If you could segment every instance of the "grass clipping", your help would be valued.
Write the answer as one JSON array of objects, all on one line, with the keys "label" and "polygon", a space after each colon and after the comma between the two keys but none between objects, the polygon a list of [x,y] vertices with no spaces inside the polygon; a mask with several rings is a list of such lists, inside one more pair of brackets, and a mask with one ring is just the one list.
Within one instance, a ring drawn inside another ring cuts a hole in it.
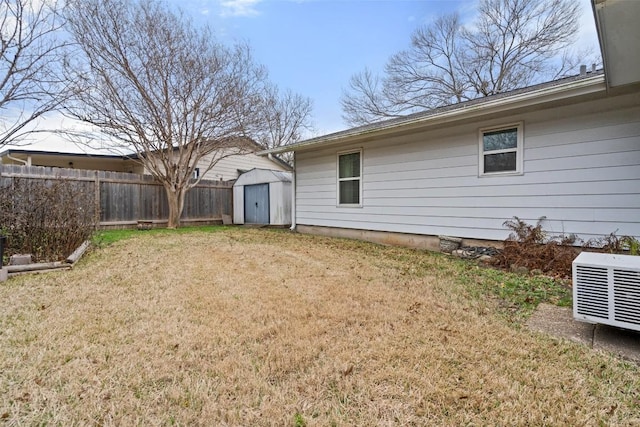
[{"label": "grass clipping", "polygon": [[141,234],[94,252],[69,273],[14,278],[1,286],[0,339],[0,420],[12,425],[451,425],[635,425],[639,424],[639,367],[577,345],[558,341],[511,326],[495,313],[496,301],[470,291],[469,264],[435,254],[348,241],[261,230],[224,229],[216,232]]}]

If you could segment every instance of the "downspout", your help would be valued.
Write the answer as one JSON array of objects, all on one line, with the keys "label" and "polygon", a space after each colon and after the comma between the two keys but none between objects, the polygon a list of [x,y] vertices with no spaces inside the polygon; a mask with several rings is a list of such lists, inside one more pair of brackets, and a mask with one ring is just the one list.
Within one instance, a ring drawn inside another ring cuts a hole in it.
[{"label": "downspout", "polygon": [[296,162],[296,153],[297,152],[293,151],[293,162],[294,166],[292,176],[292,193],[291,216],[291,221],[292,223],[290,229],[295,232],[296,226],[296,184],[297,182],[296,177],[296,173],[297,169],[295,168]]},{"label": "downspout", "polygon": [[29,162],[18,158],[12,157],[9,153],[6,155],[8,159],[21,163],[25,166],[30,166]]}]

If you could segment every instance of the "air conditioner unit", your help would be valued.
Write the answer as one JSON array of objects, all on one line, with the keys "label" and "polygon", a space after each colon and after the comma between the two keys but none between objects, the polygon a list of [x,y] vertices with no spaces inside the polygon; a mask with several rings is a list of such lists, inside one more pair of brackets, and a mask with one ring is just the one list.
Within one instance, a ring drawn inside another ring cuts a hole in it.
[{"label": "air conditioner unit", "polygon": [[576,320],[609,325],[633,330],[640,331],[640,256],[619,255],[587,252],[583,252],[572,262],[573,290],[573,315]]}]

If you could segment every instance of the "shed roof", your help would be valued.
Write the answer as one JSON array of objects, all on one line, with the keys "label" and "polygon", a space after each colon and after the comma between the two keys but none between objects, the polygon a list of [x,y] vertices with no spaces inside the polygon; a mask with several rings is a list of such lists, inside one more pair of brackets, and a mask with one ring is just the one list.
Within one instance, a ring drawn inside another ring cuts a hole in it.
[{"label": "shed roof", "polygon": [[238,186],[279,182],[292,182],[292,173],[288,171],[283,171],[273,170],[254,168],[249,171],[244,173],[238,178],[234,184],[234,186]]}]

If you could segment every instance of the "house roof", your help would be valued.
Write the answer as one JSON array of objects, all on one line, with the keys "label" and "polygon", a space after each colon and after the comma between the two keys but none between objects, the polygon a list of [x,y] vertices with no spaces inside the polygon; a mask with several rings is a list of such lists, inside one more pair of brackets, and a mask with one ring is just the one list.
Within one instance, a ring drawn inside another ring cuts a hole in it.
[{"label": "house roof", "polygon": [[387,133],[416,128],[424,128],[505,111],[557,101],[562,101],[572,97],[606,93],[604,74],[603,70],[598,70],[502,93],[429,110],[400,117],[381,121],[309,139],[290,145],[262,151],[256,154],[273,154],[315,148],[321,146],[340,143],[372,136],[380,136]]},{"label": "house roof", "polygon": [[614,0],[591,0],[604,66],[603,70],[588,72],[581,70],[581,74],[512,91],[374,123],[298,142],[298,143],[263,151],[257,154],[274,154],[315,148],[319,146],[359,141],[374,136],[379,137],[393,132],[410,131],[416,128],[425,129],[429,127],[505,112],[513,112],[517,109],[552,103],[570,102],[569,100],[588,95],[595,97],[606,96],[613,88],[618,94],[630,90],[637,90],[640,86],[640,59],[637,44],[640,39],[640,26],[636,25],[640,18],[640,1]]}]

